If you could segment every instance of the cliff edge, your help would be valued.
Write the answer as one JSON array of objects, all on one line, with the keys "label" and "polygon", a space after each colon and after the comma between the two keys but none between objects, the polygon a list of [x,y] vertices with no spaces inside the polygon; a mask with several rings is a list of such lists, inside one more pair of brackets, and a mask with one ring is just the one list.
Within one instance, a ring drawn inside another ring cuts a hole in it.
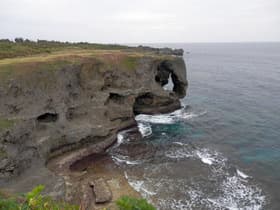
[{"label": "cliff edge", "polygon": [[[181,107],[180,101],[186,94],[187,85],[185,64],[182,56],[182,51],[166,49],[162,50],[142,47],[119,50],[95,50],[89,49],[60,51],[49,54],[35,55],[28,57],[0,59],[0,186],[8,189],[15,185],[19,188],[26,186],[18,177],[29,176],[29,182],[35,183],[39,180],[45,184],[50,193],[60,192],[59,197],[64,198],[67,191],[67,181],[59,176],[59,171],[50,171],[46,166],[51,160],[60,157],[59,168],[69,168],[79,160],[93,154],[102,153],[115,142],[119,131],[136,125],[134,116],[141,113],[150,114],[171,112]],[[174,83],[173,91],[168,91],[163,88],[168,82],[170,77]],[[38,168],[43,171],[40,176],[33,175]]]}]

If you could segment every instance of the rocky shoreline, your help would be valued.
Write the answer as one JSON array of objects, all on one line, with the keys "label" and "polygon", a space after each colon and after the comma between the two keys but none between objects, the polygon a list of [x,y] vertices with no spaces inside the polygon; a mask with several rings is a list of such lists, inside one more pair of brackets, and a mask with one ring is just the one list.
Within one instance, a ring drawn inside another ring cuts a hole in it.
[{"label": "rocky shoreline", "polygon": [[[0,147],[1,151],[0,168],[0,188],[12,192],[22,192],[27,191],[36,184],[45,184],[48,195],[73,203],[83,204],[86,209],[93,209],[119,197],[125,193],[136,196],[140,196],[128,184],[120,170],[106,154],[106,149],[115,144],[118,132],[129,127],[136,127],[135,114],[151,114],[171,112],[181,107],[180,101],[186,94],[187,85],[185,64],[183,59],[181,50],[157,49],[139,47],[128,50],[76,51],[44,57],[29,57],[21,59],[6,59],[0,60],[0,126]],[[167,91],[163,88],[171,78],[174,86],[172,91]],[[86,167],[81,166],[88,163]]]},{"label": "rocky shoreline", "polygon": [[106,152],[102,153],[96,153],[81,160],[70,167],[61,167],[60,163],[62,162],[65,157],[64,155],[52,160],[48,163],[47,167],[65,180],[65,196],[64,198],[67,202],[78,203],[86,209],[102,209],[106,208],[113,209],[118,209],[115,205],[115,201],[122,196],[129,195],[133,197],[140,197],[140,194],[131,187],[127,181],[122,170],[112,159]]}]

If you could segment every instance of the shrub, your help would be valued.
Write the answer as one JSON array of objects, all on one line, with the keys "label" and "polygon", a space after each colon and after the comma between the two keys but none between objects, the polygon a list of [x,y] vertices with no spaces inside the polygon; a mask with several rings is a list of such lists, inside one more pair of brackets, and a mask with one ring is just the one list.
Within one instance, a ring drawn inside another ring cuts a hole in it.
[{"label": "shrub", "polygon": [[15,42],[18,43],[23,43],[24,41],[24,39],[22,38],[15,38]]},{"label": "shrub", "polygon": [[23,196],[21,196],[13,198],[9,198],[5,199],[0,197],[0,210],[78,210],[79,208],[80,207],[56,201],[47,196],[43,196],[41,193],[44,189],[44,185],[40,185],[36,187],[32,190],[32,191]]},{"label": "shrub", "polygon": [[[44,190],[44,185],[40,185],[35,187],[32,191],[24,195],[13,197],[0,192],[0,210],[80,210],[84,208],[80,207],[72,205],[62,202],[55,201],[50,197],[42,195],[42,191]],[[117,207],[118,205],[119,210],[157,210],[154,206],[150,204],[144,199],[140,199],[134,198],[128,196],[124,196],[116,201]]]},{"label": "shrub", "polygon": [[120,210],[156,210],[156,208],[152,205],[148,203],[145,199],[139,199],[126,196],[124,196],[122,197],[116,201],[116,203]]},{"label": "shrub", "polygon": [[20,210],[20,208],[18,204],[15,199],[11,198],[9,199],[0,199],[0,210]]}]

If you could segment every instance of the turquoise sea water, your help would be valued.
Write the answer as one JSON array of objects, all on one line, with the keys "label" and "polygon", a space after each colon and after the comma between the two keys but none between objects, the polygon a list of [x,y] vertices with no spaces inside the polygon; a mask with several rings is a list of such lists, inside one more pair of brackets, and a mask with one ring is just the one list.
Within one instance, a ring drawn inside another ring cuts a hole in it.
[{"label": "turquoise sea water", "polygon": [[[276,181],[280,181],[280,75],[280,43],[248,43],[246,44],[197,44],[183,45],[184,49],[192,53],[184,55],[187,64],[190,84],[188,97],[184,101],[184,103],[207,110],[209,122],[211,122],[211,127],[209,128],[203,124],[197,129],[202,129],[209,134],[202,137],[205,141],[230,147],[232,153],[231,156],[238,161],[242,161],[254,173],[260,173]],[[251,168],[252,165],[256,165],[256,167]]]},{"label": "turquoise sea water", "polygon": [[128,139],[123,141],[123,147],[135,144],[140,149],[137,155],[122,155],[121,149],[112,152],[112,156],[124,168],[127,178],[133,187],[155,204],[160,209],[280,209],[280,198],[279,194],[280,184],[280,43],[248,43],[200,44],[172,44],[160,45],[178,48],[183,48],[185,52],[184,58],[187,65],[189,83],[188,96],[181,101],[185,108],[169,115],[149,116],[143,115],[136,117],[144,137],[143,142],[133,143]]}]

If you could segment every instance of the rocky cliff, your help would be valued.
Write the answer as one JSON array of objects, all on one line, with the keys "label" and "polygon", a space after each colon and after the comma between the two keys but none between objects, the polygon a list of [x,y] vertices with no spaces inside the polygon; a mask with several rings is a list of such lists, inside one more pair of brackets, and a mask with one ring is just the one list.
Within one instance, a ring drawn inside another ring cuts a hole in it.
[{"label": "rocky cliff", "polygon": [[[69,154],[63,160],[63,166],[70,167],[77,161],[90,155],[103,152],[116,141],[117,133],[121,130],[136,125],[134,118],[136,114],[145,113],[149,114],[170,112],[181,107],[179,99],[185,97],[187,84],[185,63],[181,56],[181,51],[164,50],[162,51],[140,48],[131,50],[81,50],[43,55],[22,58],[0,59],[0,186],[8,188],[23,174],[32,174],[39,164],[44,171],[45,183],[50,182],[50,189],[56,186],[58,178],[44,166],[50,161],[62,155]],[[167,84],[170,77],[174,85],[173,91],[167,91],[162,87]]]}]

